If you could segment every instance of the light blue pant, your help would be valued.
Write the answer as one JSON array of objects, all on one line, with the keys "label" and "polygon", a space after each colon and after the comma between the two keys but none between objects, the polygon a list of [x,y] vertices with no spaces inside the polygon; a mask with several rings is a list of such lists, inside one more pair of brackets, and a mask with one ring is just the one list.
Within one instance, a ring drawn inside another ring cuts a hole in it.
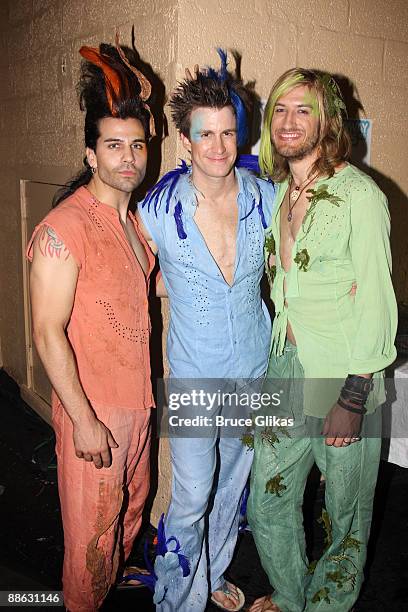
[{"label": "light blue pant", "polygon": [[155,569],[160,583],[166,582],[167,593],[164,600],[156,606],[156,610],[162,612],[205,612],[209,593],[221,588],[224,581],[223,575],[231,561],[237,539],[240,501],[250,471],[253,455],[242,443],[239,438],[218,438],[215,430],[213,436],[204,438],[170,438],[173,473],[172,496],[165,523],[166,539],[175,536],[181,545],[181,552],[188,558],[190,565],[190,575],[184,578],[179,568],[165,572],[167,576],[159,575],[159,568],[156,562]]}]

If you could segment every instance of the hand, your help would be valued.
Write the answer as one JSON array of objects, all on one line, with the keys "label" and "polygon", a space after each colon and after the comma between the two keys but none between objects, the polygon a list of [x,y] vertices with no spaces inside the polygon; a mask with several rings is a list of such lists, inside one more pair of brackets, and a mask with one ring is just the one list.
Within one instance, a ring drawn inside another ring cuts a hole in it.
[{"label": "hand", "polygon": [[336,403],[332,408],[326,418],[324,424],[322,434],[326,436],[326,445],[330,446],[341,447],[350,445],[352,443],[359,441],[363,415],[356,414],[345,409]]},{"label": "hand", "polygon": [[73,440],[77,457],[93,463],[97,469],[104,467],[110,467],[112,460],[110,448],[118,448],[118,445],[114,439],[109,429],[99,420],[94,416],[89,420],[73,424]]}]

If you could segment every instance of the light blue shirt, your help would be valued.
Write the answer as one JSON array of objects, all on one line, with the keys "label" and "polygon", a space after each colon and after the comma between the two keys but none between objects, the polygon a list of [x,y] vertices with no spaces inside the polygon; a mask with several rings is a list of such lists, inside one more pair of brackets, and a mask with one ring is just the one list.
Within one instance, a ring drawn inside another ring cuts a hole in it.
[{"label": "light blue shirt", "polygon": [[261,376],[266,370],[270,344],[271,326],[269,314],[261,298],[260,283],[264,268],[264,231],[270,222],[276,190],[272,184],[256,178],[244,169],[235,169],[239,185],[238,204],[239,218],[236,247],[235,275],[233,285],[229,286],[224,279],[203,238],[194,220],[194,216],[197,204],[195,191],[189,180],[190,168],[187,173],[181,174],[174,184],[162,189],[153,201],[146,199],[138,208],[145,226],[158,248],[160,266],[169,298],[170,310],[170,321],[167,342],[167,353],[171,377],[182,378],[255,378]]}]

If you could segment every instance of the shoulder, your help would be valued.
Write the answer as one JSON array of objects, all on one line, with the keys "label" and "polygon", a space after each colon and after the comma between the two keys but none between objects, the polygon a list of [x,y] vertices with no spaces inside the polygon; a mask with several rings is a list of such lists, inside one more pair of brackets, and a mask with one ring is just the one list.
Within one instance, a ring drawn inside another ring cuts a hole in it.
[{"label": "shoulder", "polygon": [[254,173],[243,167],[239,167],[235,169],[241,181],[245,191],[254,192],[258,192],[262,196],[274,196],[276,189],[275,184],[267,180],[257,177]]},{"label": "shoulder", "polygon": [[64,200],[49,212],[43,220],[42,224],[48,224],[52,226],[56,224],[62,228],[81,227],[88,216],[87,211],[87,206],[92,202],[90,197],[87,203],[87,196],[82,191],[82,187],[73,194]]},{"label": "shoulder", "polygon": [[86,199],[87,190],[84,194],[79,193],[82,187],[65,200],[64,200],[46,215],[35,228],[27,247],[26,255],[31,262],[33,255],[33,251],[34,241],[38,235],[38,240],[54,241],[52,246],[61,248],[64,244],[74,258],[80,268],[84,254],[86,225],[91,222],[87,211],[88,206],[91,202],[91,197],[88,202]]},{"label": "shoulder", "polygon": [[189,179],[191,169],[183,160],[179,167],[166,173],[147,194],[145,198],[138,205],[139,210],[142,217],[150,216],[157,217],[159,213],[168,212],[174,212],[174,208],[178,201],[182,201],[189,197],[191,198],[194,194]]},{"label": "shoulder", "polygon": [[277,192],[277,184],[273,183],[272,181],[260,178],[256,178],[256,181],[263,196],[274,198]]},{"label": "shoulder", "polygon": [[348,164],[348,166],[341,171],[336,179],[343,185],[344,189],[348,194],[352,202],[355,200],[362,200],[375,198],[379,200],[386,200],[386,197],[374,180],[367,174],[352,164]]}]

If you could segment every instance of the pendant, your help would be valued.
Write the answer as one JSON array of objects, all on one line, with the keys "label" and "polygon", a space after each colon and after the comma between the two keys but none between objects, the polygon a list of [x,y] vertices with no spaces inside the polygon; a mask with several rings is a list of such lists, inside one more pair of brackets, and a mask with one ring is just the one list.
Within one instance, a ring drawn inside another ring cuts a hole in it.
[{"label": "pendant", "polygon": [[288,223],[289,221],[290,223],[293,217],[292,216],[292,212],[290,211],[287,216]]},{"label": "pendant", "polygon": [[290,198],[292,202],[296,202],[298,199],[300,195],[300,192],[298,188],[297,187],[291,192],[290,197]]}]

